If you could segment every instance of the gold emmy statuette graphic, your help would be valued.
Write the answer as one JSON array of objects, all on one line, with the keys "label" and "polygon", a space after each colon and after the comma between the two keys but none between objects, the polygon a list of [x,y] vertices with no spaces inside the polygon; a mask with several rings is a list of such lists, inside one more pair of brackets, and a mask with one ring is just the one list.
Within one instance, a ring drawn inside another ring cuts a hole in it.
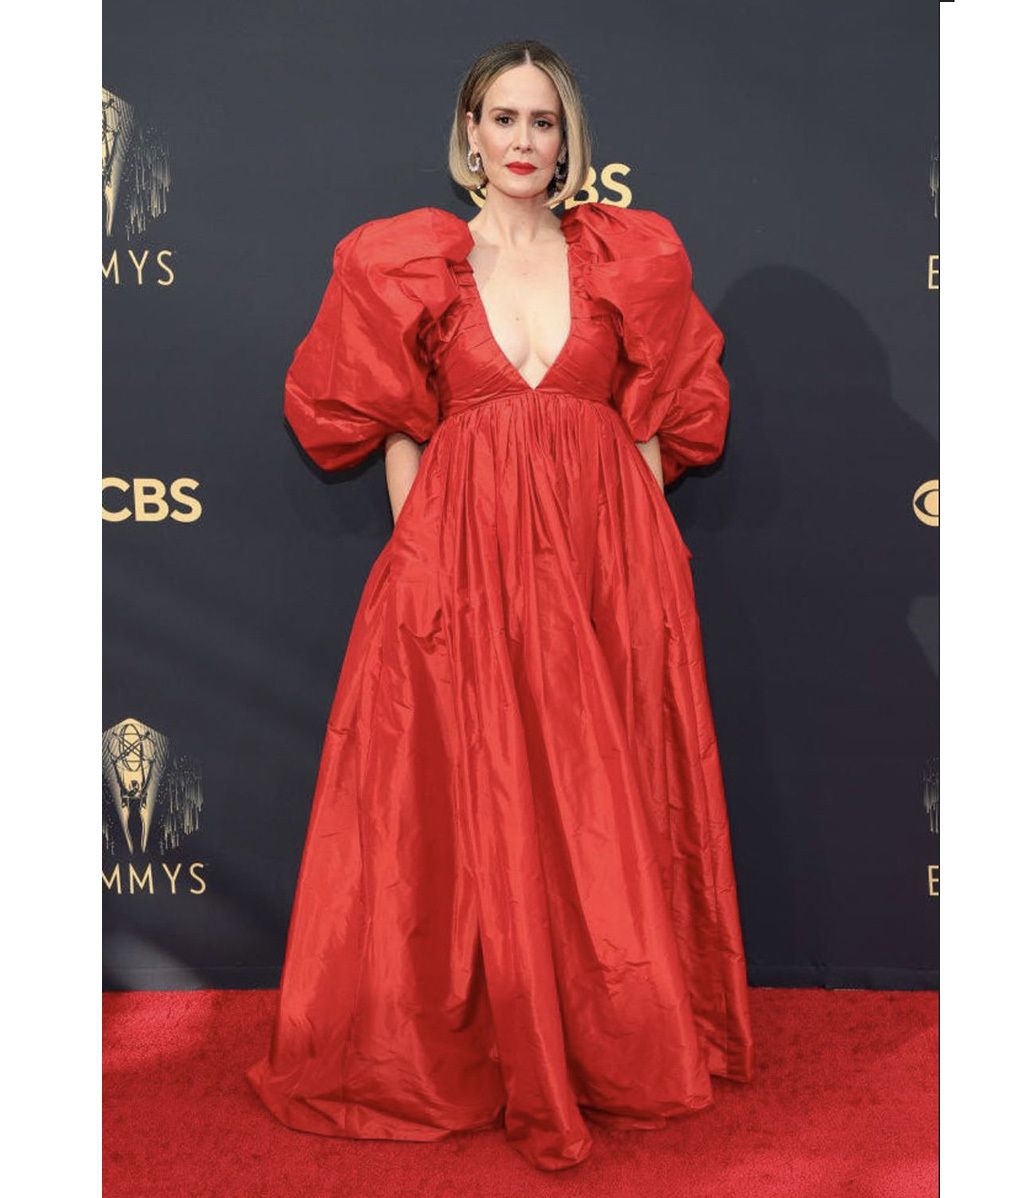
[{"label": "gold emmy statuette graphic", "polygon": [[102,190],[104,235],[109,238],[114,235],[115,223],[122,222],[127,239],[144,231],[148,222],[166,212],[166,199],[171,180],[167,148],[157,131],[140,123],[132,105],[106,88],[101,88],[102,130]]},{"label": "gold emmy statuette graphic", "polygon": [[129,719],[104,732],[103,757],[104,778],[117,797],[115,805],[119,822],[129,853],[145,853],[152,823],[156,796],[168,755],[168,739],[137,720]]},{"label": "gold emmy statuette graphic", "polygon": [[112,235],[114,218],[121,181],[127,157],[127,150],[134,128],[134,113],[129,104],[103,87],[101,93],[102,125],[102,189],[104,234],[108,237]]},{"label": "gold emmy statuette graphic", "polygon": [[181,755],[172,755],[169,738],[136,718],[125,718],[102,733],[103,821],[104,850],[108,853],[125,852],[134,858],[153,852],[163,856],[197,828],[203,801],[200,772],[194,759]]},{"label": "gold emmy statuette graphic", "polygon": [[939,483],[937,479],[933,479],[920,484],[915,491],[912,501],[912,506],[914,513],[923,524],[934,527],[939,526]]}]

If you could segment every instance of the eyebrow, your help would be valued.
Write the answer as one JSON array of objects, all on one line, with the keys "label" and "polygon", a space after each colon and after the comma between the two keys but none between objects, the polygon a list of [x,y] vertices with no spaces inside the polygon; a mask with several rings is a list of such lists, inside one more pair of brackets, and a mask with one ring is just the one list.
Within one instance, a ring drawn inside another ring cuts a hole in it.
[{"label": "eyebrow", "polygon": [[[516,113],[517,115],[518,110],[505,106],[492,106],[490,113],[501,112]],[[539,116],[543,115],[557,117],[557,113],[552,110],[532,110],[530,115],[535,116]]]}]

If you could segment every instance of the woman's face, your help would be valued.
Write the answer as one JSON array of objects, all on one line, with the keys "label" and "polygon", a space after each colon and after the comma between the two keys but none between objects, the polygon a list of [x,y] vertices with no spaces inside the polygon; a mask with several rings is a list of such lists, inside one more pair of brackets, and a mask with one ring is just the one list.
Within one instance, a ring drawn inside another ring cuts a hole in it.
[{"label": "woman's face", "polygon": [[[471,113],[467,113],[467,130],[471,151],[480,153],[489,191],[493,187],[515,198],[546,195],[562,143],[560,97],[549,75],[530,63],[509,68],[493,82],[483,98],[480,125],[476,124]],[[520,171],[509,169],[510,164],[527,163],[536,169]]]}]

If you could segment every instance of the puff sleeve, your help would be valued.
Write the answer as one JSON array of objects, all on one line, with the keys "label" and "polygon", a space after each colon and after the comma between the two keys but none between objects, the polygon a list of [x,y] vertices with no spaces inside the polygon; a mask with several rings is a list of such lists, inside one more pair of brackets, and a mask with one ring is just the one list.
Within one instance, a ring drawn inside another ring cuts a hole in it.
[{"label": "puff sleeve", "polygon": [[420,443],[430,438],[439,423],[438,403],[431,389],[419,334],[426,315],[422,301],[404,276],[399,241],[372,220],[351,230],[334,248],[332,272],[313,324],[296,349],[285,379],[284,415],[302,446],[319,467],[330,470],[351,466],[370,454],[393,431],[404,432]]},{"label": "puff sleeve", "polygon": [[682,242],[669,220],[652,211],[639,214],[650,240],[640,259],[645,268],[624,308],[623,339],[629,363],[617,390],[617,407],[634,441],[645,441],[658,433],[665,486],[681,476],[688,467],[710,464],[722,453],[730,410],[730,385],[719,363],[725,337],[694,290],[691,263]]}]

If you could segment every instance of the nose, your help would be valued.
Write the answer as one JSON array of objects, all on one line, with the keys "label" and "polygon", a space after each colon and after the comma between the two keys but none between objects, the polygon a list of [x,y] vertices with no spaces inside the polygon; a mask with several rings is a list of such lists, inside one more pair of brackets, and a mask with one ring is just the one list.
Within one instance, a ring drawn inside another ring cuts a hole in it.
[{"label": "nose", "polygon": [[532,148],[531,132],[531,128],[528,121],[525,126],[520,126],[517,130],[516,147],[520,150]]}]

